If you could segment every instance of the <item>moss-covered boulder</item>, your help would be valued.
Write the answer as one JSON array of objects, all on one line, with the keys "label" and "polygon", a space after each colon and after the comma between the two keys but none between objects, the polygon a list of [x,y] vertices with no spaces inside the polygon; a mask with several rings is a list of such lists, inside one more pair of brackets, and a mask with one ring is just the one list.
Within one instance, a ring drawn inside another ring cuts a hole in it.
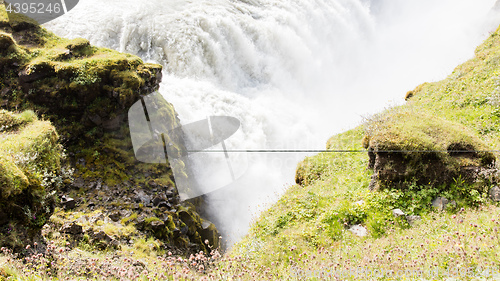
[{"label": "moss-covered boulder", "polygon": [[363,146],[369,150],[370,161],[368,166],[375,171],[370,186],[372,190],[381,187],[404,189],[407,183],[413,182],[419,185],[431,185],[438,186],[451,184],[459,177],[470,183],[474,182],[479,172],[490,167],[495,162],[495,157],[488,146],[476,136],[474,132],[462,125],[436,117],[414,111],[410,108],[394,110],[381,114],[368,123]]},{"label": "moss-covered boulder", "polygon": [[0,67],[5,76],[2,80],[3,92],[1,96],[3,104],[8,108],[32,108],[52,119],[64,140],[77,140],[84,135],[109,130],[118,129],[125,118],[128,108],[143,95],[149,94],[158,88],[161,77],[161,65],[143,63],[138,57],[108,49],[91,46],[87,40],[80,38],[71,40],[58,37],[19,15],[16,21],[9,20],[2,4],[0,11],[0,48],[3,56],[0,61]]},{"label": "moss-covered boulder", "polygon": [[[134,154],[127,117],[130,107],[159,88],[162,65],[144,63],[139,57],[93,46],[87,40],[80,38],[70,40],[56,36],[22,15],[8,18],[4,5],[0,6],[0,107],[9,110],[32,110],[53,123],[67,151],[70,164],[75,171],[73,181],[64,181],[58,195],[67,195],[75,199],[76,211],[84,211],[88,209],[101,209],[111,212],[118,210],[132,210],[146,217],[170,218],[149,225],[143,234],[159,237],[165,242],[192,248],[198,251],[206,249],[199,234],[202,230],[201,219],[194,208],[190,212],[196,223],[190,235],[174,235],[174,230],[179,229],[183,223],[177,214],[181,207],[190,208],[191,205],[180,202],[171,168],[167,160],[161,164],[149,164],[138,161]],[[155,114],[168,125],[167,131],[181,125],[173,106],[160,97],[155,105],[158,109]],[[24,177],[23,172],[10,167],[9,161],[2,161],[1,169],[9,171],[2,180],[16,185],[23,190],[30,186],[30,177]],[[161,206],[151,204],[151,198],[161,198]],[[14,128],[20,124],[4,123]]]},{"label": "moss-covered boulder", "polygon": [[35,114],[31,111],[16,114],[0,109],[0,246],[8,246],[14,248],[21,248],[24,243],[38,239],[42,227],[54,211],[54,198],[52,193],[63,180],[61,173],[61,166],[62,148],[58,141],[59,137],[54,127],[47,121],[38,120]]}]

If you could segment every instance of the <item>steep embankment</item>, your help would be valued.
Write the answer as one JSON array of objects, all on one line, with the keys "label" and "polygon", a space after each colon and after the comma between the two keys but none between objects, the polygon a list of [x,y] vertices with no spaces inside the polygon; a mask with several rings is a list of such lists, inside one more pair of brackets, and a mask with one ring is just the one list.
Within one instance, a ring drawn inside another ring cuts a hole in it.
[{"label": "steep embankment", "polygon": [[[439,82],[423,84],[407,94],[407,104],[387,110],[370,118],[361,126],[331,138],[326,145],[328,150],[354,150],[352,153],[325,152],[306,159],[298,165],[296,176],[297,185],[290,188],[283,197],[257,220],[244,240],[233,248],[232,253],[254,262],[253,268],[268,269],[263,278],[281,276],[307,277],[332,274],[336,275],[354,270],[375,271],[422,270],[427,278],[433,277],[431,270],[445,276],[447,271],[468,267],[477,271],[488,268],[500,271],[498,231],[498,209],[492,201],[500,201],[497,185],[499,173],[495,165],[495,149],[500,149],[500,63],[500,28],[477,48],[474,58],[457,67],[449,77]],[[367,279],[360,275],[350,275],[354,279]],[[367,152],[356,152],[365,148]]]},{"label": "steep embankment", "polygon": [[[5,110],[16,111],[30,109],[54,125],[67,152],[68,158],[63,167],[47,166],[51,168],[50,172],[67,174],[69,178],[59,184],[57,193],[59,206],[44,230],[44,237],[61,241],[68,239],[72,247],[83,241],[92,247],[103,248],[124,246],[134,251],[135,244],[141,244],[150,236],[158,249],[178,249],[195,251],[208,250],[205,240],[209,240],[211,246],[217,247],[219,236],[213,224],[201,218],[194,205],[188,202],[180,202],[169,164],[145,164],[136,160],[130,136],[127,118],[128,109],[142,97],[151,94],[158,89],[161,78],[161,65],[144,63],[140,58],[108,49],[91,46],[87,40],[81,38],[70,40],[58,37],[38,25],[30,19],[17,15],[7,16],[4,5],[0,5],[0,104]],[[172,105],[161,99],[157,116],[166,119],[171,130],[180,124]],[[22,191],[32,178],[6,172],[5,176],[13,177],[7,183]],[[9,214],[5,219],[0,218],[0,227],[7,230],[10,226],[8,222],[16,218]],[[11,194],[10,188],[2,188],[2,194]],[[34,164],[42,166],[46,163],[34,159]],[[11,244],[0,239],[0,246]],[[37,224],[41,227],[45,222],[40,218]],[[54,160],[50,165],[59,165],[59,160]],[[1,161],[10,167],[10,161]],[[26,207],[20,202],[20,208]]]}]

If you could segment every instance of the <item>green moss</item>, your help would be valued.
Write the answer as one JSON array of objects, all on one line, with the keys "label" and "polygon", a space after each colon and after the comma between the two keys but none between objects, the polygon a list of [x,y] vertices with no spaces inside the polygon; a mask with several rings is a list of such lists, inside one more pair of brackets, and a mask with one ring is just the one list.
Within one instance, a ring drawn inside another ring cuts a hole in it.
[{"label": "green moss", "polygon": [[145,223],[148,224],[149,224],[155,221],[161,221],[159,218],[155,217],[149,217],[145,219]]},{"label": "green moss", "polygon": [[[0,118],[3,125],[8,124],[16,129],[0,133],[0,213],[7,214],[8,222],[13,226],[9,235],[0,237],[0,246],[21,247],[24,240],[32,239],[49,218],[53,210],[54,197],[50,190],[55,188],[62,181],[60,176],[62,151],[55,128],[47,121],[40,121],[32,111],[27,111],[17,114],[5,111],[0,111]],[[23,233],[18,240],[14,236],[16,232]],[[7,226],[0,226],[2,229]]]},{"label": "green moss", "polygon": [[17,129],[21,126],[25,125],[37,119],[36,115],[33,111],[29,110],[24,112],[20,114],[15,114],[11,112],[4,110],[0,110],[0,133],[12,130]]},{"label": "green moss", "polygon": [[[0,55],[5,55],[6,60],[0,60],[0,66],[5,62],[5,67],[13,71],[7,71],[1,82],[15,94],[8,101],[7,108],[35,109],[53,121],[61,135],[66,138],[77,138],[90,132],[96,124],[86,118],[95,118],[96,115],[104,121],[112,119],[121,114],[126,114],[125,110],[138,100],[140,94],[146,94],[156,87],[156,77],[161,71],[161,65],[144,64],[139,57],[104,48],[92,47],[87,40],[80,38],[70,40],[58,37],[21,16],[13,20],[9,21],[5,12],[5,7],[0,5],[0,19],[8,32],[0,32],[0,45],[5,47],[0,49],[9,51]],[[23,20],[27,21],[22,29],[16,29],[11,25],[19,23],[20,27]],[[21,35],[13,37],[25,39],[13,41],[12,34]],[[18,78],[18,73],[22,73],[22,77]],[[20,84],[19,79],[25,81]]]},{"label": "green moss", "polygon": [[87,39],[79,38],[75,38],[65,44],[65,49],[66,49],[73,53],[73,55],[78,56],[86,57],[90,56],[96,52],[97,48],[93,47],[91,47],[90,43]]},{"label": "green moss", "polygon": [[34,121],[38,119],[35,113],[31,110],[25,110],[27,111],[23,111],[20,115],[19,113],[19,119],[24,123],[29,123]]},{"label": "green moss", "polygon": [[[14,114],[3,111],[1,111],[2,124],[18,125],[25,124],[17,133],[13,134],[5,135],[0,140],[0,146],[4,168],[17,166],[30,178],[30,182],[43,182],[44,173],[55,173],[60,167],[60,159],[62,150],[58,140],[58,135],[53,126],[48,121],[38,121],[33,112],[26,112],[19,114]],[[20,175],[14,168],[10,174],[7,171],[5,175]],[[6,164],[12,162],[17,164]],[[16,176],[19,179],[24,178]],[[19,183],[19,180],[14,181]]]},{"label": "green moss", "polygon": [[5,155],[0,155],[0,185],[2,186],[0,195],[4,199],[9,197],[18,195],[24,190],[28,187],[29,183],[28,179],[24,173],[14,164],[12,159],[8,159]]},{"label": "green moss", "polygon": [[122,218],[120,222],[122,223],[120,224],[126,225],[130,223],[130,222],[136,220],[138,216],[137,213],[133,212],[135,213],[133,213],[129,216],[125,218]]},{"label": "green moss", "polygon": [[[410,107],[399,108],[386,112],[370,121],[366,126],[366,134],[369,144],[369,148],[375,152],[380,151],[396,151],[401,153],[410,157],[416,162],[420,161],[431,154],[450,165],[455,165],[457,170],[463,164],[470,166],[478,166],[490,164],[494,161],[495,157],[491,151],[490,147],[476,136],[476,133],[463,125],[421,112],[418,113]],[[449,156],[455,151],[465,151],[465,150],[473,152],[477,157],[464,159],[462,158],[457,159]],[[460,162],[470,160],[467,164]]]},{"label": "green moss", "polygon": [[176,226],[173,220],[173,218],[170,214],[168,217],[168,218],[165,223],[166,226],[170,232],[174,230],[175,228],[176,230]]}]

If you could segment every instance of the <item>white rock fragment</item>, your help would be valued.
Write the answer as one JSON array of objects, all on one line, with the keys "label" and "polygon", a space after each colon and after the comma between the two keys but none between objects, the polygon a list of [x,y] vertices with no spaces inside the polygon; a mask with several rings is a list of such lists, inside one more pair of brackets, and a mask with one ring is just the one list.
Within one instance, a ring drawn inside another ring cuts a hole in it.
[{"label": "white rock fragment", "polygon": [[367,229],[364,226],[360,225],[352,225],[348,230],[352,233],[358,236],[363,237],[367,235],[368,233]]},{"label": "white rock fragment", "polygon": [[365,203],[365,201],[361,200],[353,203],[355,204],[353,205],[364,205]]},{"label": "white rock fragment", "polygon": [[406,214],[400,209],[394,209],[392,212],[394,216],[399,217],[399,216],[403,216]]}]

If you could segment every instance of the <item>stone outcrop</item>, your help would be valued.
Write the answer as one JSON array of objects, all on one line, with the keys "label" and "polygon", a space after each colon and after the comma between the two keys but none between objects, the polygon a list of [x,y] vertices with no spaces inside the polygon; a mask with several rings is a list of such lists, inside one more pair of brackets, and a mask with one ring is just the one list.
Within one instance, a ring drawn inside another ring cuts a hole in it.
[{"label": "stone outcrop", "polygon": [[408,111],[387,113],[378,120],[374,120],[368,125],[367,134],[364,141],[364,146],[369,150],[369,166],[374,172],[370,186],[371,190],[382,188],[394,188],[404,190],[409,183],[415,183],[419,185],[447,186],[455,182],[457,178],[471,184],[477,182],[479,175],[483,172],[492,168],[496,159],[488,147],[469,130],[465,127],[456,123],[435,117]]},{"label": "stone outcrop", "polygon": [[[175,186],[174,178],[169,164],[148,164],[137,161],[131,142],[127,116],[130,106],[159,88],[162,66],[155,64],[144,63],[139,57],[103,48],[94,47],[87,40],[80,38],[71,40],[58,37],[22,16],[10,21],[0,10],[0,71],[3,75],[0,80],[0,107],[14,111],[30,109],[51,122],[57,130],[60,141],[67,151],[69,170],[73,171],[72,178],[62,181],[57,193],[62,199],[60,206],[73,211],[86,211],[101,208],[107,210],[116,223],[123,219],[116,215],[123,210],[132,211],[143,217],[159,217],[158,221],[146,225],[140,235],[155,236],[169,245],[197,251],[208,250],[203,240],[206,235],[213,245],[217,244],[214,237],[218,237],[215,227],[204,227],[194,205],[180,201]],[[172,104],[160,99],[157,105],[160,110],[156,113],[170,120],[171,129],[180,124]],[[14,169],[10,169],[9,179],[14,179],[22,189],[30,185],[29,177],[25,178]],[[9,214],[0,214],[0,226],[13,217]],[[60,228],[59,222],[53,222],[54,232]],[[180,230],[187,227],[190,231],[184,233]],[[59,166],[56,171],[63,171]]]}]

